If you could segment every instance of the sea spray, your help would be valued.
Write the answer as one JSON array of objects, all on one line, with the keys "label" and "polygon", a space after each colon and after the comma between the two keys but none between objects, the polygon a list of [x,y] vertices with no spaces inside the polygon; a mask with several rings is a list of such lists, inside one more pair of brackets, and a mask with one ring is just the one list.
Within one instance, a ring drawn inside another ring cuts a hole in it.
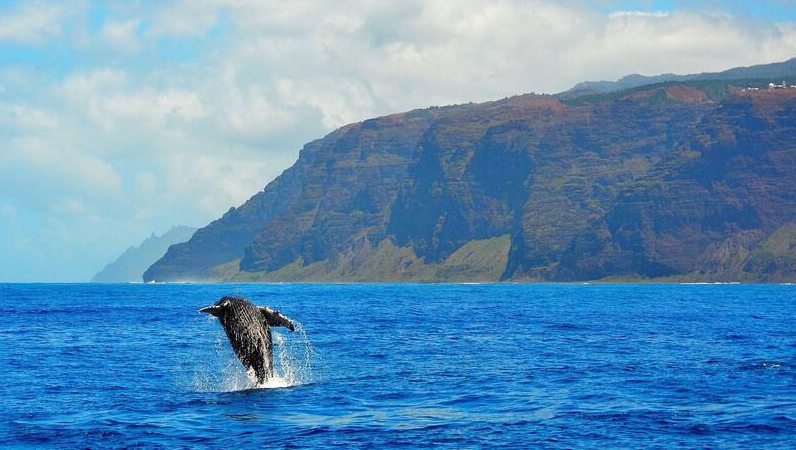
[{"label": "sea spray", "polygon": [[262,389],[285,388],[309,383],[313,381],[312,366],[316,355],[305,329],[301,323],[295,322],[295,332],[285,333],[272,329],[274,368],[275,376],[264,383],[258,385],[253,371],[245,369],[230,347],[223,330],[219,330],[214,341],[214,351],[209,353],[210,358],[194,372],[194,390],[201,392],[228,392],[252,389]]},{"label": "sea spray", "polygon": [[294,322],[296,331],[289,333],[273,332],[275,372],[278,378],[282,378],[291,386],[306,384],[313,382],[313,361],[315,357],[315,352],[304,327],[300,322]]}]

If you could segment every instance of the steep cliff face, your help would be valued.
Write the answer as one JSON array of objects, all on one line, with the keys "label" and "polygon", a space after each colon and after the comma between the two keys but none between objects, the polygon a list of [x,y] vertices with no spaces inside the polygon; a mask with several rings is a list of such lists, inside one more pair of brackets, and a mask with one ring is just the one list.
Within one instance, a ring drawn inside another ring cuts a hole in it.
[{"label": "steep cliff face", "polygon": [[300,158],[302,184],[295,186],[294,199],[278,216],[261,224],[261,229],[246,250],[240,266],[243,271],[273,271],[300,258],[308,263],[325,259],[346,248],[354,237],[363,235],[378,240],[384,237],[383,225],[388,209],[394,200],[401,181],[405,179],[418,141],[435,119],[434,111],[416,111],[410,113],[369,120],[343,129],[331,139],[325,139],[305,149]]},{"label": "steep cliff face", "polygon": [[796,222],[794,162],[796,158],[795,90],[741,92],[725,83],[697,82],[648,86],[618,93],[560,100],[552,96],[525,95],[494,102],[414,111],[350,125],[304,147],[296,164],[246,203],[196,233],[189,242],[172,248],[144,277],[162,281],[186,279],[291,280],[449,280],[483,279],[552,280],[596,279],[614,276],[691,276],[765,279],[763,266],[779,280],[794,276],[787,223]]},{"label": "steep cliff face", "polygon": [[762,245],[776,232],[796,219],[796,89],[771,92],[748,93],[729,98],[705,115],[690,137],[647,174],[629,185],[606,214],[591,225],[589,230],[571,242],[555,278],[562,279],[593,279],[621,275],[637,275],[655,277],[685,274],[715,280],[758,279],[774,281],[785,278],[788,262],[766,268],[760,267]]},{"label": "steep cliff face", "polygon": [[[688,88],[665,88],[603,104],[583,107],[569,107],[549,97],[522,96],[493,105],[490,111],[482,109],[448,117],[437,122],[418,146],[418,160],[392,211],[388,231],[403,245],[410,245],[422,256],[433,261],[443,259],[470,240],[510,233],[512,242],[511,255],[503,277],[547,279],[555,275],[557,263],[568,243],[611,207],[625,184],[644,174],[670,152],[676,143],[686,138],[706,111],[713,107],[703,92]],[[691,93],[685,101],[675,94]]]},{"label": "steep cliff face", "polygon": [[440,112],[433,110],[422,110],[370,120],[341,128],[322,139],[311,142],[302,149],[298,162],[239,208],[231,208],[224,216],[198,231],[189,242],[174,247],[145,273],[146,280],[212,280],[220,278],[221,267],[233,261],[240,261],[240,269],[249,272],[274,270],[300,258],[309,262],[325,258],[348,242],[355,235],[377,233],[379,228],[411,161],[416,143]]}]

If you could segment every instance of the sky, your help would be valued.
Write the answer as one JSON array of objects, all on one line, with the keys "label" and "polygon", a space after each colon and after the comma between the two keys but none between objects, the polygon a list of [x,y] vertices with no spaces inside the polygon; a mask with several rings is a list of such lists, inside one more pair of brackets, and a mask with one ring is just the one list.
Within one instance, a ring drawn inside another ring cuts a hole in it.
[{"label": "sky", "polygon": [[529,92],[557,93],[585,80],[615,80],[627,74],[694,73],[786,60],[796,55],[796,0],[744,1],[664,1],[398,0],[362,1],[342,0],[94,1],[82,0],[0,1],[0,282],[78,282],[87,280],[131,245],[137,245],[152,233],[161,234],[174,225],[203,226],[254,195],[294,162],[302,145],[348,123],[413,108],[490,100]]}]

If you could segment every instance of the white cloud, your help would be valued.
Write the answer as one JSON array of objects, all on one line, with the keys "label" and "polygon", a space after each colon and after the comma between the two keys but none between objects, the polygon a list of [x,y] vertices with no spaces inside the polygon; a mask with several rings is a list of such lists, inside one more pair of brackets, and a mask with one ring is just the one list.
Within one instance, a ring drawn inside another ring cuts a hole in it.
[{"label": "white cloud", "polygon": [[196,94],[190,91],[175,89],[156,91],[149,89],[127,93],[116,93],[103,98],[94,98],[93,106],[97,108],[97,112],[115,123],[124,123],[128,121],[147,121],[157,125],[169,126],[174,121],[192,121],[205,116],[204,107]]},{"label": "white cloud", "polygon": [[57,38],[62,34],[65,23],[76,11],[83,8],[85,4],[72,1],[54,2],[31,1],[23,2],[4,10],[0,8],[0,42],[5,41],[37,45],[44,44],[48,39]]},{"label": "white cloud", "polygon": [[[0,185],[0,192],[6,191],[12,195],[24,195],[30,192],[36,192],[42,188],[53,189],[53,193],[71,191],[90,193],[95,197],[111,196],[118,193],[122,186],[122,179],[115,169],[105,161],[76,149],[54,143],[45,137],[27,136],[3,141],[4,151],[0,156],[0,172],[5,182]],[[25,188],[16,190],[16,185]]]},{"label": "white cloud", "polygon": [[113,48],[124,52],[133,53],[138,51],[140,47],[140,42],[137,34],[140,24],[140,20],[127,20],[118,22],[109,22],[104,25],[101,32],[102,38]]},{"label": "white cloud", "polygon": [[620,18],[637,18],[641,17],[658,18],[662,18],[670,16],[671,13],[667,11],[651,11],[653,12],[634,10],[629,11],[616,11],[609,14],[609,18],[613,19]]},{"label": "white cloud", "polygon": [[85,216],[90,212],[89,208],[82,200],[70,197],[55,201],[50,206],[50,211],[56,214],[63,214],[79,216]]},{"label": "white cloud", "polygon": [[281,167],[274,167],[265,160],[259,160],[250,157],[243,160],[237,160],[220,152],[216,155],[188,153],[180,153],[164,156],[165,169],[170,175],[165,182],[170,202],[179,202],[189,197],[207,217],[216,217],[230,207],[251,196],[264,187],[264,177],[273,178]]},{"label": "white cloud", "polygon": [[58,115],[52,111],[24,104],[8,103],[4,104],[0,102],[0,129],[5,129],[10,131],[19,132],[30,130],[34,130],[39,131],[43,129],[52,129],[58,126],[60,122]]},{"label": "white cloud", "polygon": [[155,37],[164,36],[193,36],[202,35],[214,25],[219,15],[221,2],[209,0],[183,0],[172,2],[161,2],[152,15],[152,23],[148,30],[148,34]]}]

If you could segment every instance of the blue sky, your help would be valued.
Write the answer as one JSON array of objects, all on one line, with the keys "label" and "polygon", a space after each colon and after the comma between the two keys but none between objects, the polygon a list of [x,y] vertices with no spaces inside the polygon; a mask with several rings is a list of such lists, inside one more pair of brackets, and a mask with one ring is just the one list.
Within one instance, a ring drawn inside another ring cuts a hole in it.
[{"label": "blue sky", "polygon": [[506,0],[299,1],[241,0],[150,2],[135,1],[35,0],[22,2],[0,1],[0,281],[85,281],[129,246],[178,224],[202,226],[249,198],[295,161],[301,145],[347,123],[411,108],[494,99],[526,92],[556,93],[584,80],[615,79],[630,73],[690,73],[785,60],[796,55],[796,4],[792,1],[542,1]]},{"label": "blue sky", "polygon": [[696,1],[678,0],[654,0],[646,1],[630,0],[626,1],[618,0],[617,1],[591,2],[602,11],[607,12],[618,10],[658,11],[671,12],[724,13],[740,17],[752,17],[775,22],[796,20],[796,3],[792,0],[766,1],[732,0]]}]

